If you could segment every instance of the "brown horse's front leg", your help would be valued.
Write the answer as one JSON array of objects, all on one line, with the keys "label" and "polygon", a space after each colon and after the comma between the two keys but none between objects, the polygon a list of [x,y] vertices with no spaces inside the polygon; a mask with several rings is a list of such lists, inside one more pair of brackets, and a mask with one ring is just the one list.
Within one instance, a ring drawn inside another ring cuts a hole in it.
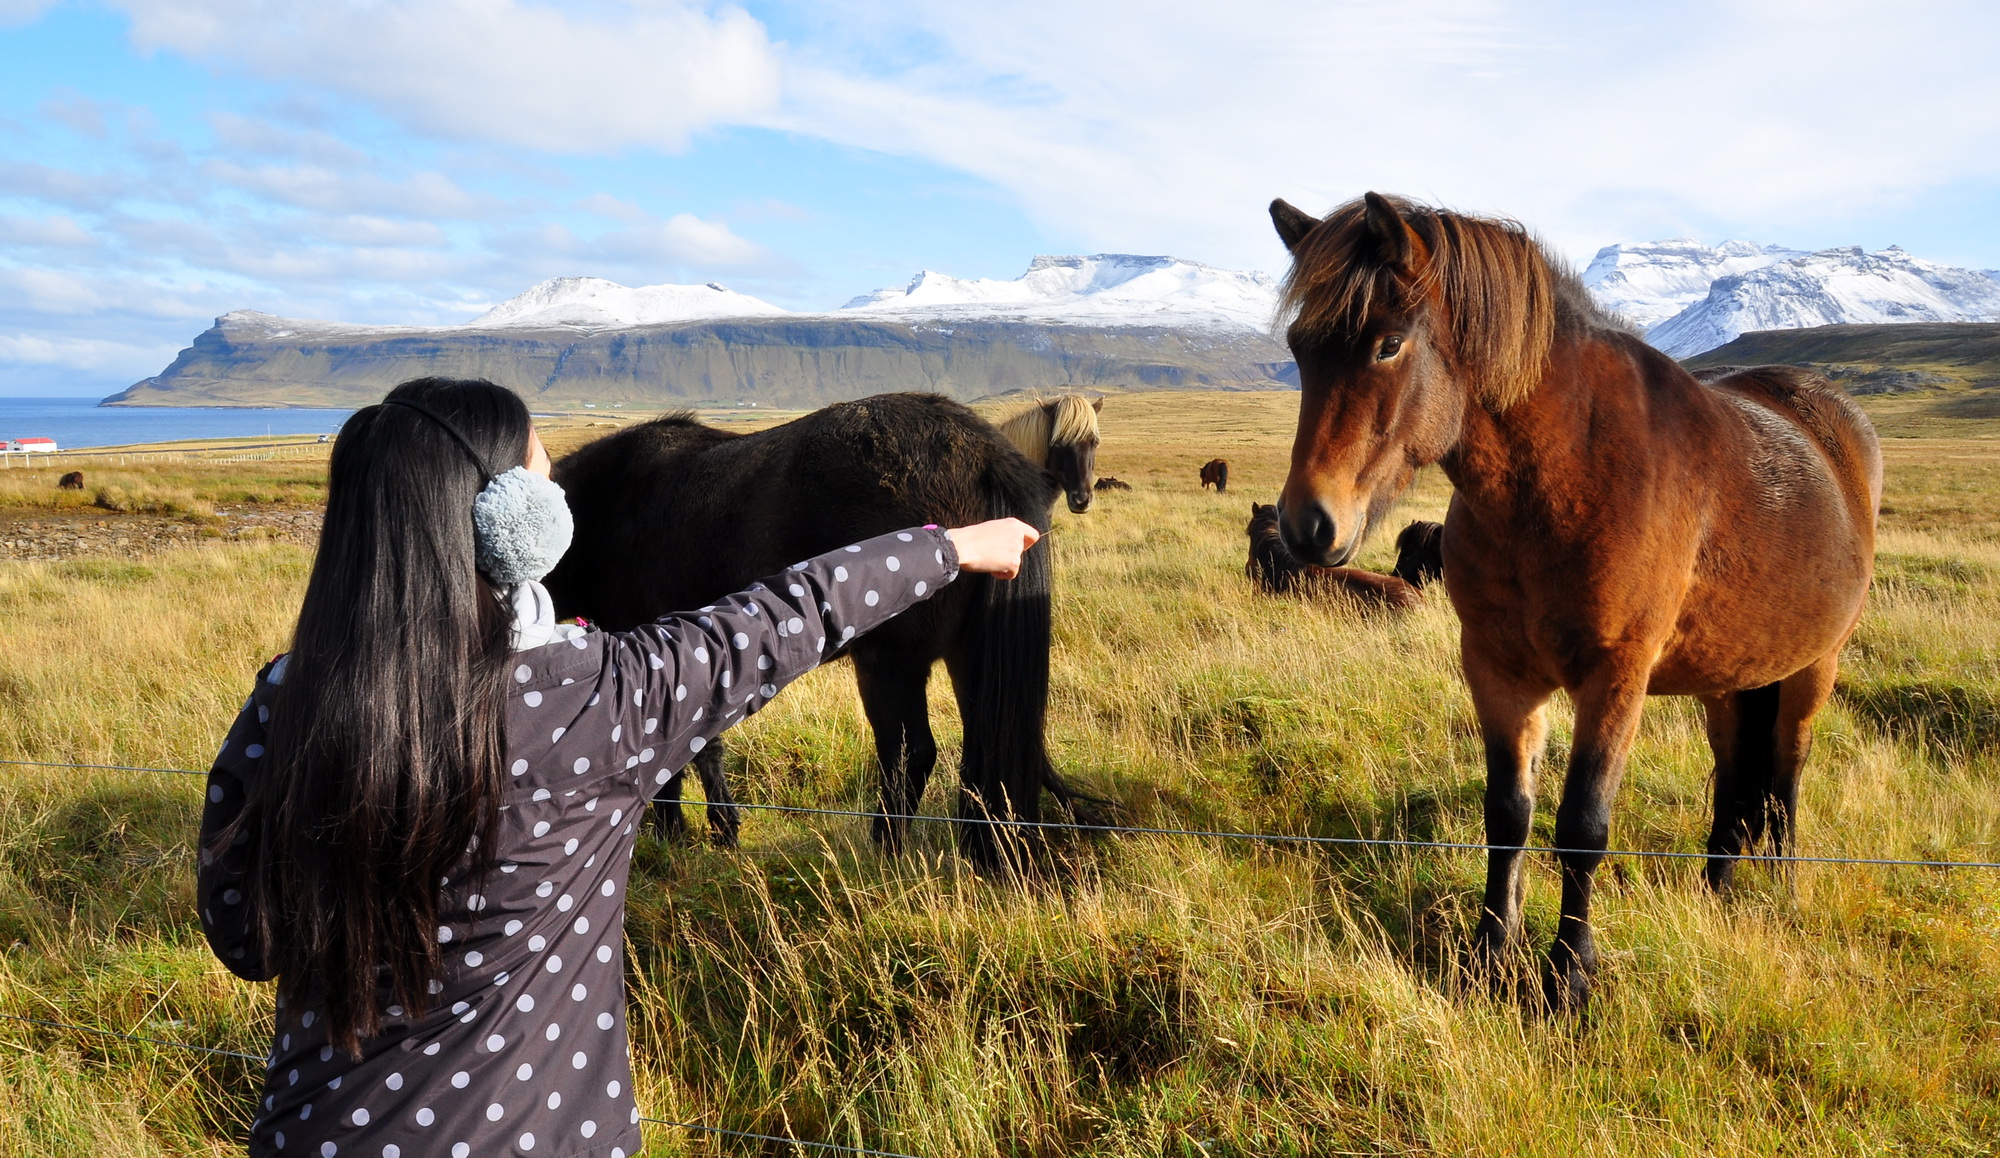
[{"label": "brown horse's front leg", "polygon": [[1637,730],[1645,695],[1645,677],[1604,678],[1576,692],[1576,735],[1555,828],[1556,847],[1571,851],[1560,854],[1562,893],[1560,924],[1551,952],[1545,994],[1551,1009],[1579,1011],[1587,1004],[1591,982],[1600,962],[1589,920],[1595,873],[1609,840],[1611,807],[1621,781],[1625,762]]},{"label": "brown horse's front leg", "polygon": [[1469,965],[1474,972],[1498,980],[1503,957],[1519,936],[1523,895],[1523,847],[1529,835],[1534,806],[1534,784],[1547,736],[1546,705],[1549,689],[1529,689],[1501,675],[1466,648],[1465,665],[1484,739],[1487,774],[1484,805],[1486,843],[1505,847],[1489,851],[1487,880],[1483,910],[1472,944]]}]

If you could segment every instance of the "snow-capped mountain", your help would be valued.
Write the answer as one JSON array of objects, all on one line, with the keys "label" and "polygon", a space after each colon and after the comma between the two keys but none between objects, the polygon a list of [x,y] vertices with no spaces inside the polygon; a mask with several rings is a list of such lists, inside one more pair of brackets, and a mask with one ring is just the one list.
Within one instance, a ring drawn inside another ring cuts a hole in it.
[{"label": "snow-capped mountain", "polygon": [[1647,330],[1648,341],[1678,358],[1713,349],[1746,332],[1827,325],[1926,322],[1976,322],[2000,320],[2000,280],[1985,272],[1947,266],[1915,258],[1898,247],[1869,254],[1857,246],[1824,250],[1718,279],[1701,301]]},{"label": "snow-capped mountain", "polygon": [[784,308],[728,289],[718,284],[692,285],[665,284],[630,288],[605,279],[590,277],[564,277],[547,280],[496,306],[468,322],[463,328],[482,329],[564,326],[591,329],[607,329],[737,317],[767,316],[788,313]]},{"label": "snow-capped mountain", "polygon": [[1717,278],[1761,268],[1803,254],[1783,247],[1731,240],[1712,248],[1684,238],[1645,243],[1609,245],[1599,250],[1582,274],[1582,279],[1600,305],[1626,317],[1641,327],[1652,327],[1704,299]]},{"label": "snow-capped mountain", "polygon": [[838,312],[889,315],[905,320],[1012,319],[1083,325],[1205,327],[1269,331],[1277,301],[1277,281],[1262,272],[1225,270],[1165,256],[1107,254],[1090,256],[1037,256],[1019,279],[961,279],[925,269],[904,287],[882,289],[852,299]]}]

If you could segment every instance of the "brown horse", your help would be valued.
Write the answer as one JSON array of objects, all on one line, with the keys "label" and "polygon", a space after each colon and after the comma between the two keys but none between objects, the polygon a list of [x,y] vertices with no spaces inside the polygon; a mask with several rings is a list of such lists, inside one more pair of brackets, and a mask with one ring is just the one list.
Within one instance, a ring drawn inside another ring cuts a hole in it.
[{"label": "brown horse", "polygon": [[58,485],[59,489],[70,490],[81,490],[85,489],[84,474],[80,471],[72,471],[64,474],[59,478]]},{"label": "brown horse", "polygon": [[[1303,392],[1290,472],[1281,503],[1284,538],[1302,558],[1343,564],[1422,464],[1440,463],[1456,489],[1444,527],[1444,582],[1462,624],[1462,661],[1486,744],[1486,841],[1502,847],[1527,843],[1549,697],[1562,688],[1575,704],[1574,738],[1553,837],[1561,855],[1562,909],[1545,988],[1553,1005],[1584,1003],[1599,959],[1588,920],[1594,872],[1608,843],[1611,808],[1647,694],[1696,695],[1704,705],[1716,765],[1707,879],[1718,889],[1729,884],[1736,857],[1759,846],[1768,822],[1774,849],[1787,849],[1812,718],[1832,692],[1839,650],[1859,619],[1870,580],[1882,474],[1876,435],[1858,408],[1819,377],[1783,366],[1748,369],[1703,384],[1593,305],[1581,285],[1516,224],[1437,210],[1371,193],[1318,219],[1276,200],[1270,213],[1294,261],[1283,293]],[[1473,949],[1475,965],[1492,967],[1519,934],[1523,883],[1520,851],[1490,852],[1484,910]]]},{"label": "brown horse", "polygon": [[1422,588],[1430,582],[1441,578],[1443,573],[1443,524],[1431,521],[1416,520],[1409,523],[1397,537],[1398,559],[1392,573],[1417,588]]},{"label": "brown horse", "polygon": [[1094,490],[1098,492],[1113,491],[1132,491],[1131,484],[1117,478],[1109,476],[1104,476],[1097,479],[1094,485]]},{"label": "brown horse", "polygon": [[1421,596],[1414,586],[1397,577],[1354,568],[1321,566],[1301,561],[1288,550],[1280,535],[1278,509],[1273,505],[1252,503],[1248,527],[1249,553],[1245,574],[1264,591],[1280,594],[1296,593],[1308,596],[1329,596],[1351,599],[1364,608],[1384,607],[1392,611],[1404,611],[1421,603]]},{"label": "brown horse", "polygon": [[1200,483],[1203,488],[1214,485],[1218,494],[1226,492],[1229,467],[1227,461],[1217,457],[1204,464],[1200,469]]}]

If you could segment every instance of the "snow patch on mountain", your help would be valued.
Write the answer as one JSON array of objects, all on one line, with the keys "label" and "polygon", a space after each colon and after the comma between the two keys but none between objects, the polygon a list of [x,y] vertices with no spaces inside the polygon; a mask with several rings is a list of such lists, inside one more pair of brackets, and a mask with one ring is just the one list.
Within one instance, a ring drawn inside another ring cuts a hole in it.
[{"label": "snow patch on mountain", "polygon": [[927,270],[920,272],[904,287],[877,290],[850,300],[837,313],[882,315],[904,320],[1003,319],[1068,324],[1269,330],[1277,304],[1277,281],[1262,272],[1225,270],[1165,256],[1104,254],[1089,256],[1037,256],[1019,279],[963,279]]},{"label": "snow patch on mountain", "polygon": [[789,310],[713,283],[702,285],[665,284],[630,288],[605,279],[590,277],[564,277],[547,280],[483,313],[460,328],[475,329],[571,327],[596,330],[730,318],[788,314]]},{"label": "snow patch on mountain", "polygon": [[1716,279],[1701,300],[1647,330],[1647,341],[1667,353],[1682,358],[1721,346],[1746,332],[1827,325],[1926,322],[1979,322],[2000,320],[2000,281],[1987,272],[1953,267],[1916,258],[1897,247],[1869,254],[1856,245],[1803,254]]},{"label": "snow patch on mountain", "polygon": [[1582,274],[1583,282],[1601,306],[1622,315],[1643,328],[1657,325],[1704,299],[1716,279],[1768,266],[1804,253],[1779,246],[1732,240],[1712,248],[1686,238],[1643,243],[1609,245],[1599,250]]}]

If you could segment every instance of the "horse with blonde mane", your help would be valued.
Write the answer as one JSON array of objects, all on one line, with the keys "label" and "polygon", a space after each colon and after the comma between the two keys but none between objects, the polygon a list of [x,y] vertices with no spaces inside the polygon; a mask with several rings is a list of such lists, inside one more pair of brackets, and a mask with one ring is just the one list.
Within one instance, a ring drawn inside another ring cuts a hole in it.
[{"label": "horse with blonde mane", "polygon": [[1870,581],[1882,474],[1877,437],[1860,409],[1823,379],[1793,367],[1757,367],[1700,381],[1593,304],[1583,286],[1516,223],[1449,212],[1371,193],[1319,219],[1275,200],[1271,217],[1294,262],[1283,290],[1303,391],[1291,467],[1281,500],[1282,533],[1296,555],[1328,565],[1348,562],[1421,466],[1438,462],[1456,488],[1444,526],[1443,579],[1461,623],[1462,662],[1485,743],[1488,877],[1472,962],[1491,971],[1521,933],[1522,869],[1552,693],[1564,689],[1575,706],[1574,734],[1554,833],[1562,874],[1561,918],[1548,964],[1544,992],[1553,1007],[1580,1008],[1600,960],[1589,921],[1593,879],[1609,837],[1611,808],[1647,695],[1693,695],[1703,703],[1716,767],[1707,881],[1726,889],[1738,857],[1759,847],[1768,825],[1773,850],[1787,851],[1813,717],[1832,692],[1840,649],[1858,622]]},{"label": "horse with blonde mane", "polygon": [[1094,495],[1094,461],[1100,440],[1098,419],[1103,399],[1093,399],[1077,393],[1067,393],[1039,400],[995,422],[1002,435],[1029,460],[1040,464],[1059,479],[1071,512],[1081,514],[1090,508]]}]

